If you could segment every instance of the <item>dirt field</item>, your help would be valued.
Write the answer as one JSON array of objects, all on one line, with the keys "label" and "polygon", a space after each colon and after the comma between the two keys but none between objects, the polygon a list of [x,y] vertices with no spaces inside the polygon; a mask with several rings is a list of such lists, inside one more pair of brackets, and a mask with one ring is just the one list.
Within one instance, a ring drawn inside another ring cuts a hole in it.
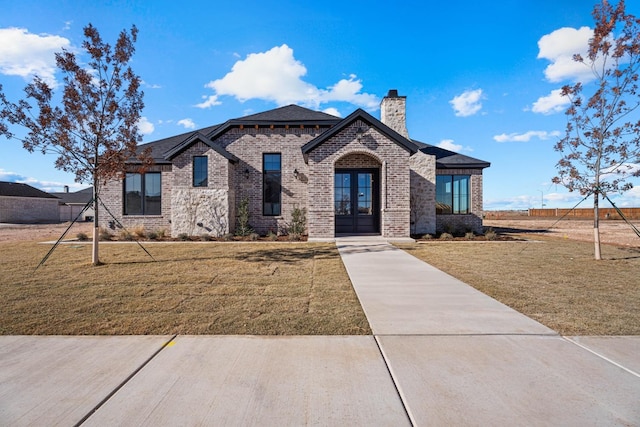
[{"label": "dirt field", "polygon": [[[583,241],[594,242],[593,220],[569,220],[565,219],[559,222],[556,218],[548,219],[520,217],[516,218],[494,219],[484,221],[484,226],[492,228],[501,233],[506,232],[521,233],[534,236],[541,235]],[[624,246],[640,247],[640,239],[626,222],[618,220],[601,220],[600,225],[600,237],[602,243]],[[640,229],[640,221],[635,221],[634,225]]]},{"label": "dirt field", "polygon": [[[69,227],[70,223],[55,224],[12,224],[0,223],[0,242],[9,241],[44,241],[57,240],[63,233]],[[83,232],[90,236],[92,232],[92,223],[83,222],[74,224],[65,237],[65,239],[75,238],[79,232]]]}]

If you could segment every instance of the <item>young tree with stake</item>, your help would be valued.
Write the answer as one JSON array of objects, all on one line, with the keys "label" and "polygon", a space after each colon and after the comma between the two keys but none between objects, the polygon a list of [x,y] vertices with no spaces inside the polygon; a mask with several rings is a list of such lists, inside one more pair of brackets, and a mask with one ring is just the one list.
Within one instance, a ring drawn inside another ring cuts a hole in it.
[{"label": "young tree with stake", "polygon": [[[83,50],[90,56],[86,67],[79,64],[75,53],[65,49],[55,55],[57,67],[64,76],[60,103],[54,102],[54,89],[38,77],[25,87],[26,98],[14,103],[7,100],[0,85],[0,134],[10,138],[17,138],[10,126],[20,126],[28,132],[22,140],[24,148],[31,152],[54,153],[58,155],[55,164],[56,168],[75,174],[76,182],[93,183],[94,220],[92,262],[95,266],[100,263],[98,248],[99,234],[98,201],[101,185],[108,180],[119,178],[125,171],[127,160],[136,155],[136,149],[141,137],[137,124],[143,108],[143,93],[140,88],[141,80],[132,70],[129,63],[135,51],[134,45],[137,39],[138,30],[134,25],[129,32],[122,30],[114,47],[102,40],[97,29],[90,24],[84,28]],[[148,151],[137,155],[144,167],[151,163]]]},{"label": "young tree with stake", "polygon": [[[586,57],[579,54],[574,55],[574,60],[590,68],[595,79],[593,84],[576,83],[562,87],[562,95],[568,97],[570,105],[566,112],[568,118],[565,136],[557,142],[555,149],[564,155],[557,164],[558,174],[552,181],[566,186],[571,191],[578,191],[585,196],[593,194],[595,259],[601,260],[599,221],[599,198],[611,192],[625,192],[634,186],[627,178],[640,176],[640,95],[638,86],[640,67],[640,19],[625,13],[625,2],[620,0],[615,7],[606,0],[594,7],[593,15],[595,22],[594,34],[590,40]],[[585,94],[586,90],[593,90],[589,97]]]}]

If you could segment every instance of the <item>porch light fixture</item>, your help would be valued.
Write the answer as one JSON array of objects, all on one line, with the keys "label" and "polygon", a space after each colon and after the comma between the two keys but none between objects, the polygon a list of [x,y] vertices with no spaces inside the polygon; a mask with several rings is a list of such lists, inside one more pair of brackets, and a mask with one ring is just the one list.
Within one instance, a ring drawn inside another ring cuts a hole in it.
[{"label": "porch light fixture", "polygon": [[299,173],[296,167],[293,172],[294,178],[297,179],[298,179],[299,175]]},{"label": "porch light fixture", "polygon": [[246,179],[249,179],[250,172],[248,168],[247,167],[244,171],[244,175]]}]

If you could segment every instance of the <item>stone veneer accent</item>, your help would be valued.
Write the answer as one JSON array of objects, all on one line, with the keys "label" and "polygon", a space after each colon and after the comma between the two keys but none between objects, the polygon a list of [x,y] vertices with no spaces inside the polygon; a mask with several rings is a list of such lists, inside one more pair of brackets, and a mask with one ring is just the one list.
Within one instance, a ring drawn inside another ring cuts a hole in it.
[{"label": "stone veneer accent", "polygon": [[[336,165],[351,165],[359,161],[369,166],[377,164],[381,171],[381,197],[380,201],[381,213],[381,236],[391,238],[409,236],[409,215],[410,211],[409,198],[409,153],[404,149],[362,121],[358,120],[333,137],[317,147],[308,154],[309,178],[308,194],[309,204],[308,220],[309,226],[309,238],[333,238],[335,227],[333,182]],[[366,130],[360,140],[355,136],[358,128]]]},{"label": "stone veneer accent", "polygon": [[435,174],[450,175],[470,175],[471,184],[470,192],[471,206],[471,210],[470,214],[462,215],[436,215],[436,230],[438,233],[451,231],[461,233],[472,231],[477,234],[483,234],[483,195],[482,191],[483,185],[482,169],[446,169],[444,170],[437,170]]},{"label": "stone veneer accent", "polygon": [[436,175],[435,156],[425,154],[419,151],[410,158],[410,183],[411,188],[410,192],[411,212],[411,234],[435,234],[436,230],[436,194],[435,190],[436,186],[435,177]]},{"label": "stone veneer accent", "polygon": [[387,96],[384,97],[381,103],[381,122],[385,124],[406,138],[409,139],[408,131],[406,127],[406,96],[398,96],[397,90],[390,90]]}]

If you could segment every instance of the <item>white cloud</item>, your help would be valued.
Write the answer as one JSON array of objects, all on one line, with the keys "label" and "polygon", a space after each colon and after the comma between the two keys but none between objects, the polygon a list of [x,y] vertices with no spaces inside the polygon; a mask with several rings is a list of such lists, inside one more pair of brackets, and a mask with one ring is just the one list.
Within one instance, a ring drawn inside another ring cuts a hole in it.
[{"label": "white cloud", "polygon": [[154,125],[150,122],[149,122],[147,118],[143,116],[139,120],[137,124],[139,130],[141,134],[146,135],[153,133],[155,129]]},{"label": "white cloud", "polygon": [[330,107],[323,110],[324,113],[332,115],[338,117],[342,117],[342,116],[339,111],[335,108],[334,107]]},{"label": "white cloud", "polygon": [[19,28],[0,28],[0,73],[7,75],[18,76],[28,80],[37,75],[52,87],[56,85],[55,77],[56,63],[54,54],[62,49],[70,47],[70,41],[63,37],[45,34],[39,35],[29,33],[27,29]]},{"label": "white cloud", "polygon": [[259,99],[274,102],[279,105],[299,104],[314,108],[329,102],[347,102],[366,109],[373,110],[379,107],[379,99],[374,95],[362,92],[362,83],[355,75],[351,75],[346,79],[342,79],[326,89],[321,89],[303,80],[308,70],[299,60],[295,59],[293,49],[284,44],[263,52],[250,54],[243,60],[238,60],[224,77],[209,82],[204,86],[213,90],[215,94],[205,98],[205,101],[196,106],[200,108],[207,108],[221,103],[217,100],[221,96],[231,96],[242,102],[252,99]]},{"label": "white cloud", "polygon": [[443,149],[455,152],[460,152],[464,151],[471,152],[474,150],[471,147],[467,146],[468,147],[463,147],[462,145],[454,143],[454,140],[450,139],[444,139],[439,142],[436,146]]},{"label": "white cloud", "polygon": [[86,188],[87,184],[77,183],[65,183],[54,181],[43,181],[32,177],[28,177],[0,168],[0,181],[13,182],[26,184],[46,192],[62,192],[65,185],[70,187],[71,192]]},{"label": "white cloud", "polygon": [[455,115],[459,117],[465,117],[473,115],[480,111],[482,107],[483,92],[481,88],[476,90],[471,90],[463,92],[461,95],[456,96],[451,100],[449,102],[452,106],[455,112]]},{"label": "white cloud", "polygon": [[551,82],[559,82],[567,80],[585,82],[593,80],[594,76],[590,68],[584,64],[573,60],[574,54],[581,54],[585,59],[588,48],[589,39],[593,37],[593,30],[585,26],[578,29],[567,27],[561,28],[541,37],[538,43],[539,50],[538,59],[548,59],[551,63],[546,68],[544,72],[546,78]]},{"label": "white cloud", "polygon": [[192,119],[188,118],[186,118],[178,121],[177,124],[182,126],[186,128],[187,129],[195,129],[196,126]]},{"label": "white cloud", "polygon": [[533,105],[531,110],[535,113],[539,113],[547,115],[555,113],[562,112],[567,108],[570,103],[568,97],[561,95],[562,91],[561,89],[557,89],[551,91],[549,95],[539,98]]},{"label": "white cloud", "polygon": [[201,103],[197,104],[196,103],[195,107],[204,109],[209,108],[213,106],[219,105],[222,103],[216,99],[219,97],[216,95],[212,95],[210,96],[203,96],[202,98],[206,100]]},{"label": "white cloud", "polygon": [[506,142],[528,142],[535,137],[541,140],[547,140],[554,137],[559,137],[562,133],[559,131],[553,131],[549,132],[545,131],[529,131],[522,134],[514,133],[506,134],[504,133],[493,137],[494,140],[501,143]]},{"label": "white cloud", "polygon": [[440,141],[441,142],[437,144],[437,147],[456,152],[462,150],[463,146],[454,143],[454,140],[448,139]]}]

